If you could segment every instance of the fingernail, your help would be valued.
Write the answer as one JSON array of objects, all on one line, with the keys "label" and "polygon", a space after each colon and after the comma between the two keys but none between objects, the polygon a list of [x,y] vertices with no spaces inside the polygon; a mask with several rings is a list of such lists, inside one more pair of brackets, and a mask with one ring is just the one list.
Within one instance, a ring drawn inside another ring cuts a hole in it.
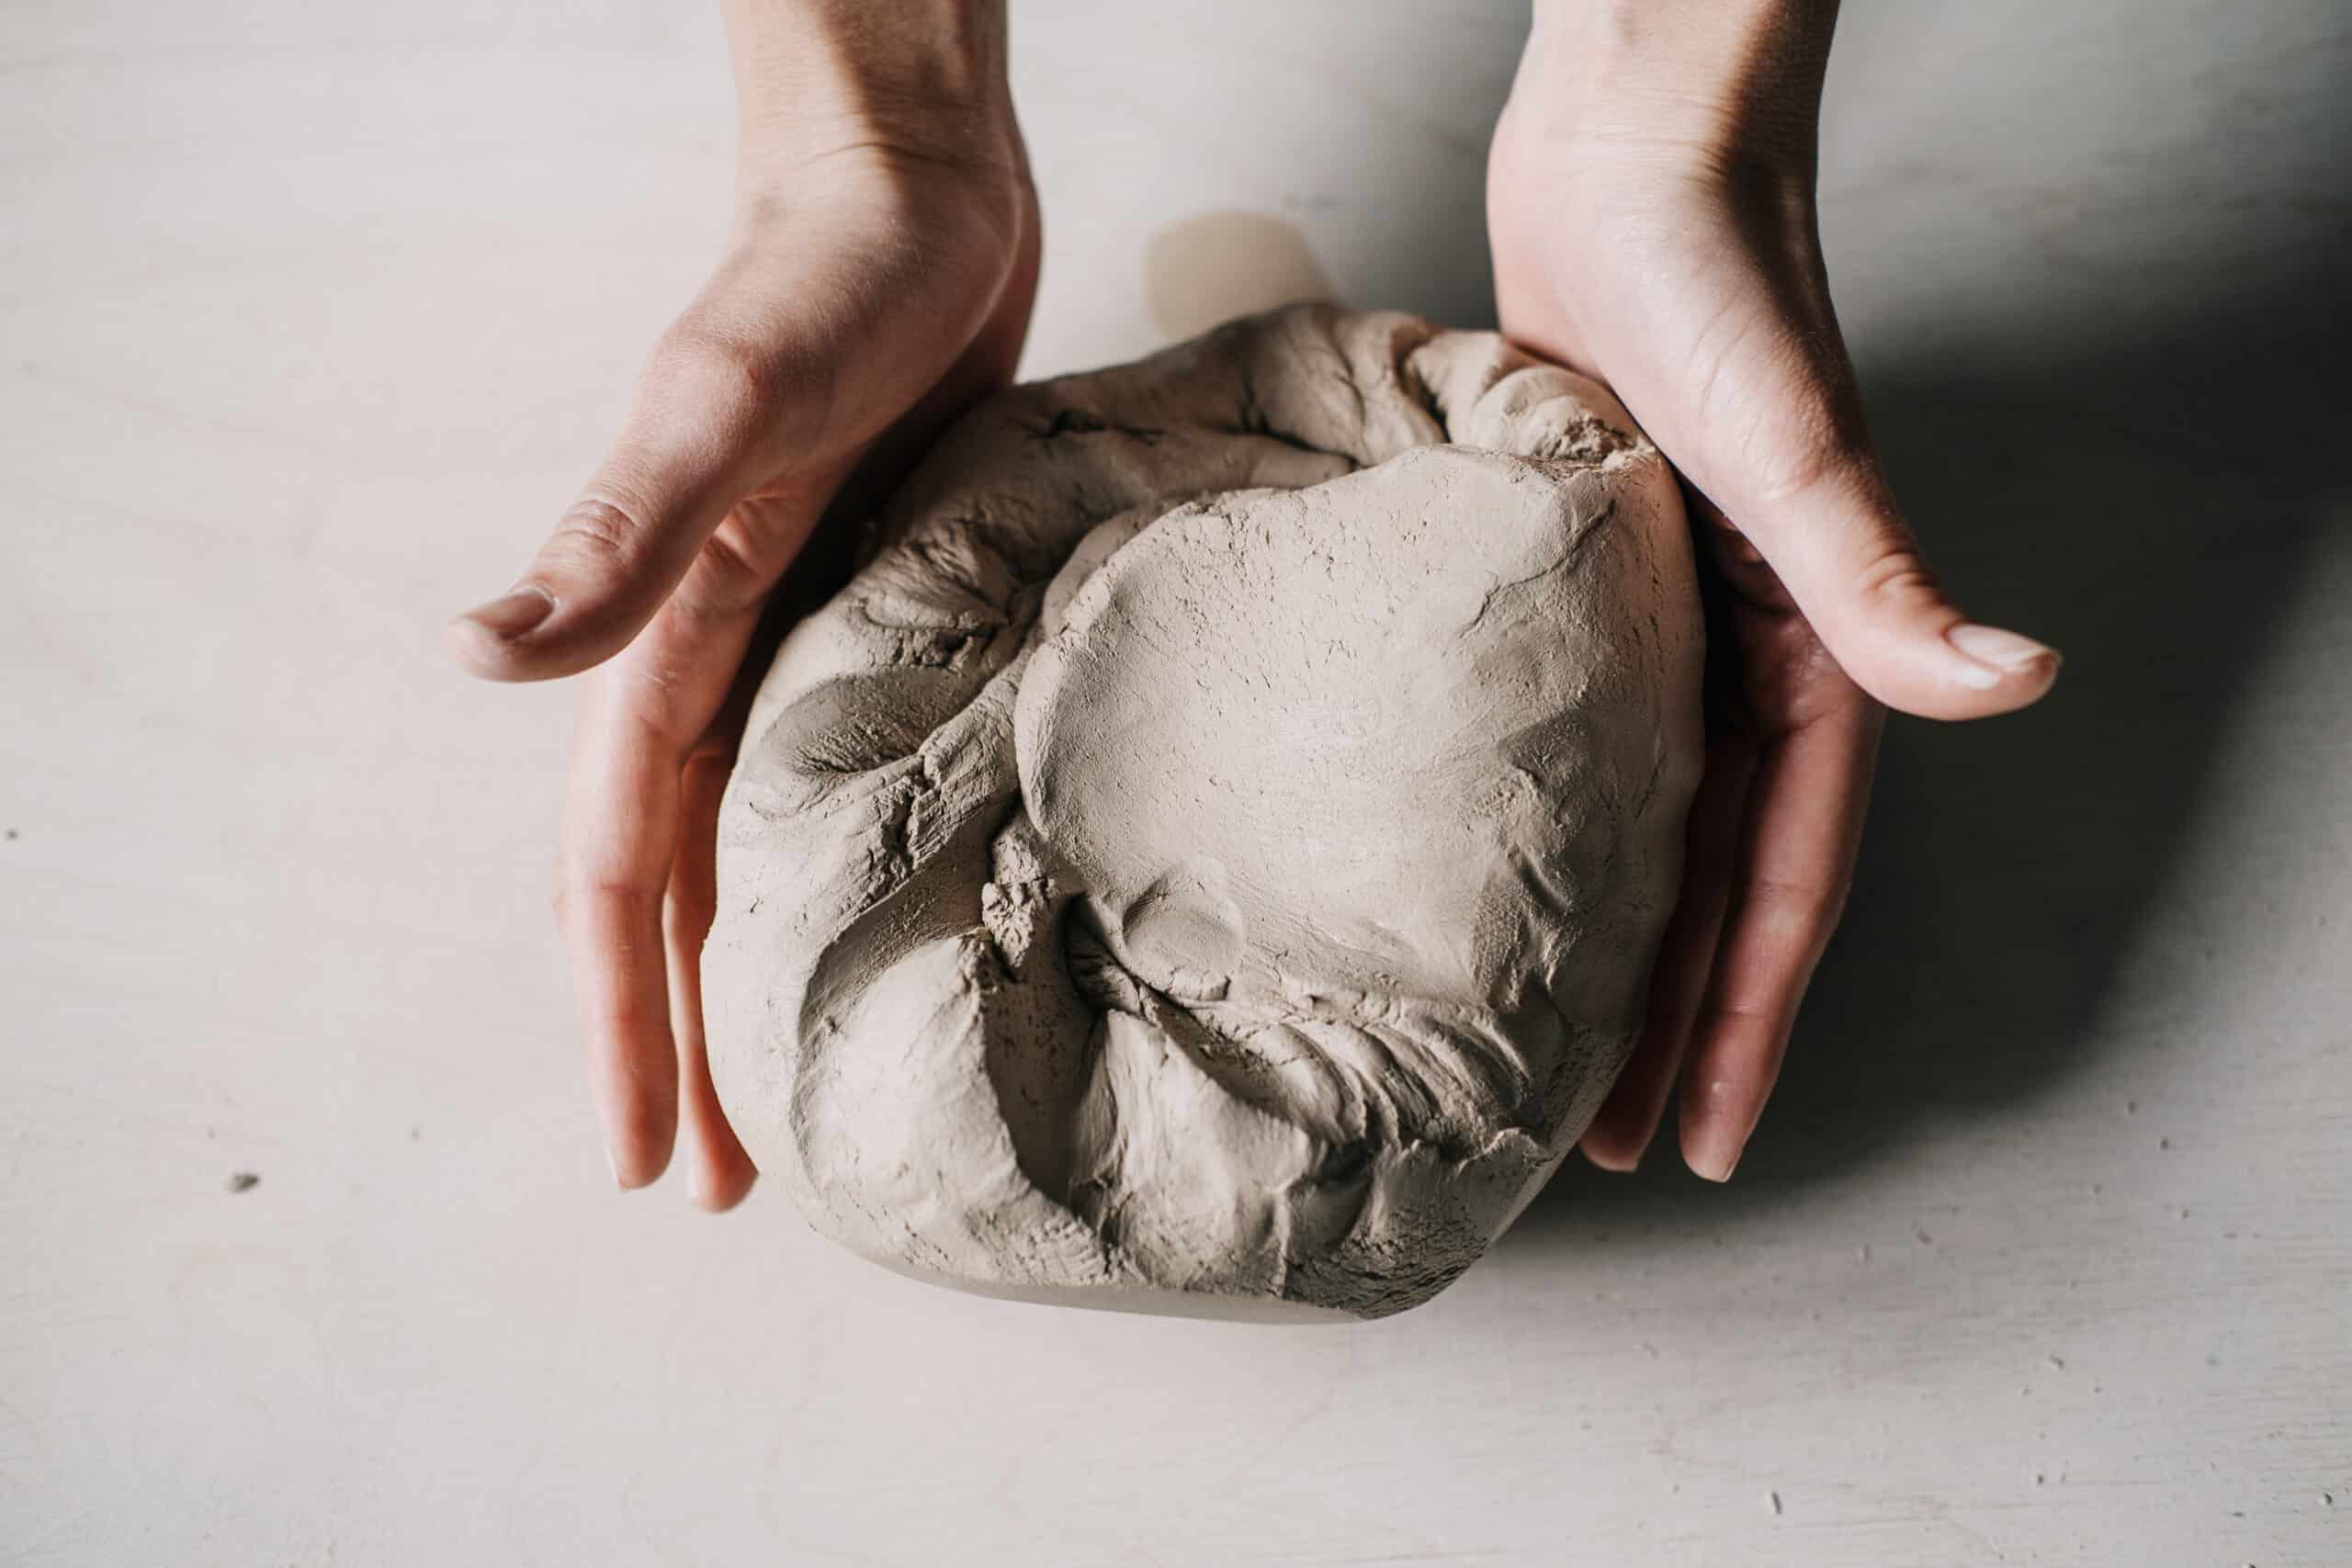
[{"label": "fingernail", "polygon": [[1738,1162],[1740,1152],[1736,1147],[1726,1149],[1710,1149],[1691,1156],[1689,1163],[1693,1172],[1704,1179],[1720,1184],[1729,1180]]},{"label": "fingernail", "polygon": [[606,1152],[608,1167],[616,1189],[624,1192],[629,1190],[628,1183],[622,1179],[618,1168],[616,1156],[608,1148]]},{"label": "fingernail", "polygon": [[1728,1182],[1739,1160],[1741,1150],[1735,1145],[1727,1147],[1711,1147],[1690,1156],[1689,1162],[1691,1169],[1704,1179],[1717,1183]]},{"label": "fingernail", "polygon": [[544,589],[526,584],[463,614],[458,619],[468,621],[503,640],[521,637],[544,622],[554,609],[554,600]]},{"label": "fingernail", "polygon": [[1685,1147],[1686,1162],[1697,1176],[1717,1183],[1727,1181],[1741,1158],[1748,1131],[1720,1118],[1703,1123]]},{"label": "fingernail", "polygon": [[2041,663],[2053,668],[2062,660],[2057,651],[2033,639],[2005,629],[1965,622],[1948,630],[1945,639],[1977,668],[1958,671],[1959,680],[1974,689],[1987,689],[1998,683],[2005,676],[2027,673]]}]

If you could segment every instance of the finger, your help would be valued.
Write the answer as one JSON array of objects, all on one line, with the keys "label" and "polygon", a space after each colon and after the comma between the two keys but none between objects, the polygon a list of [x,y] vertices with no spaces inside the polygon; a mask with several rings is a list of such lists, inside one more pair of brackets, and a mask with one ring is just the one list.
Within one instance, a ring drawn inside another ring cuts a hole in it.
[{"label": "finger", "polygon": [[1881,707],[1849,686],[1848,700],[1826,704],[1806,724],[1767,740],[1758,761],[1732,881],[1730,908],[1683,1075],[1681,1142],[1686,1162],[1702,1178],[1727,1180],[1742,1154],[1778,1075],[1803,994],[1842,910],[1852,875],[1883,719]]},{"label": "finger", "polygon": [[721,523],[756,481],[760,455],[774,446],[775,428],[792,418],[787,394],[723,338],[680,325],[666,335],[640,379],[635,403],[622,433],[593,479],[557,525],[528,570],[506,593],[452,620],[448,633],[452,653],[468,671],[492,681],[528,681],[571,674],[603,661],[629,643],[679,583]]},{"label": "finger", "polygon": [[708,1064],[700,987],[701,953],[716,911],[715,844],[719,809],[732,759],[732,746],[695,751],[683,771],[679,843],[673,860],[665,909],[670,1005],[679,1077],[680,1145],[687,1165],[689,1196],[699,1206],[715,1213],[733,1207],[750,1191],[757,1171],[728,1122],[717,1095]]},{"label": "finger", "polygon": [[1644,1030],[1623,1071],[1579,1144],[1588,1159],[1605,1170],[1633,1171],[1651,1142],[1676,1079],[1713,963],[1726,909],[1736,850],[1755,766],[1756,744],[1745,736],[1722,731],[1710,737],[1702,778],[1687,819],[1682,882],[1652,976]]},{"label": "finger", "polygon": [[[699,557],[680,589],[637,641],[591,683],[575,740],[559,859],[558,918],[572,958],[575,993],[594,1094],[616,1180],[627,1189],[657,1179],[670,1158],[679,1114],[679,1049],[673,1033],[663,904],[679,852],[685,799],[681,777],[689,752],[720,709],[758,622],[765,587],[806,536],[812,495],[798,502],[752,502]],[[750,537],[766,541],[766,555],[741,543]]]},{"label": "finger", "polygon": [[677,835],[679,756],[655,724],[628,710],[625,671],[616,668],[599,677],[584,697],[569,773],[559,863],[557,918],[571,960],[575,1006],[590,1066],[591,1088],[615,1181],[627,1190],[657,1179],[668,1164],[677,1115],[677,1081],[670,1030],[661,902]]}]

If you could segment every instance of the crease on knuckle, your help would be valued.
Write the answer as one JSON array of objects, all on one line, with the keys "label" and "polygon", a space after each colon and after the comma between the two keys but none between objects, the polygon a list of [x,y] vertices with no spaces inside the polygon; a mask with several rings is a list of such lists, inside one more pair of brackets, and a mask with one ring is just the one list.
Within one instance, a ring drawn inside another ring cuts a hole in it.
[{"label": "crease on knuckle", "polygon": [[642,551],[650,533],[642,519],[631,513],[623,504],[601,493],[582,496],[565,513],[548,544],[551,550],[573,559],[615,570],[627,570]]},{"label": "crease on knuckle", "polygon": [[1781,1010],[1775,999],[1747,996],[1716,995],[1703,1006],[1699,1015],[1700,1033],[1716,1037],[1735,1028],[1750,1034],[1768,1034],[1777,1032]]},{"label": "crease on knuckle", "polygon": [[1810,412],[1794,416],[1801,422],[1796,429],[1767,441],[1767,451],[1758,461],[1757,498],[1761,505],[1779,509],[1819,495],[1832,487],[1863,484],[1876,472],[1876,455],[1856,423],[1833,412],[1826,399]]},{"label": "crease on knuckle", "polygon": [[1877,542],[1871,555],[1852,575],[1853,600],[1871,615],[1907,615],[1934,610],[1942,604],[1944,596],[1939,581],[1906,534],[1898,532]]},{"label": "crease on knuckle", "polygon": [[1784,878],[1762,877],[1750,884],[1747,897],[1750,908],[1764,908],[1791,931],[1825,935],[1843,918],[1849,885],[1842,879],[1835,883]]}]

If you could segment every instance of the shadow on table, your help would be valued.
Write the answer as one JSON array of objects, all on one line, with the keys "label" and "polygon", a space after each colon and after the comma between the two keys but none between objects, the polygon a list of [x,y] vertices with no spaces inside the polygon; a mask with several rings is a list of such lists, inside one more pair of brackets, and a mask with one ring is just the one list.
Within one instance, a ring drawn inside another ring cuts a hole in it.
[{"label": "shadow on table", "polygon": [[1698,1212],[1732,1222],[1844,1177],[1939,1120],[2008,1107],[2043,1094],[2101,1054],[2168,1048],[2106,1026],[2120,976],[2158,908],[2189,895],[2177,877],[2211,807],[2211,786],[2239,704],[2323,548],[2325,505],[2346,487],[2341,380],[2352,333],[2319,319],[2339,286],[2302,276],[2124,348],[1978,374],[1967,367],[1886,366],[1866,372],[1872,419],[1896,487],[1958,598],[1986,619],[2044,636],[2071,656],[2052,697],[2027,714],[1973,726],[1892,723],[1849,913],[1817,976],[1778,1092],[1731,1188],[1709,1192],[1681,1168],[1670,1122],[1637,1176],[1609,1179],[1574,1157],[1502,1247],[1637,1244],[1646,1231],[1684,1232]]}]

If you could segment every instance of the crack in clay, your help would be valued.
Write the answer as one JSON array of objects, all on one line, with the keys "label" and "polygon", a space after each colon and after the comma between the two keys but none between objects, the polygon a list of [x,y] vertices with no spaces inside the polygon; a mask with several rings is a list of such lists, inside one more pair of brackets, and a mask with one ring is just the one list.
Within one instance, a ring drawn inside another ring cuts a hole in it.
[{"label": "crack in clay", "polygon": [[1057,411],[1045,425],[1030,431],[1034,440],[1051,441],[1067,435],[1113,433],[1149,445],[1156,444],[1165,433],[1160,429],[1137,425],[1113,423],[1080,409],[1065,408]]}]

